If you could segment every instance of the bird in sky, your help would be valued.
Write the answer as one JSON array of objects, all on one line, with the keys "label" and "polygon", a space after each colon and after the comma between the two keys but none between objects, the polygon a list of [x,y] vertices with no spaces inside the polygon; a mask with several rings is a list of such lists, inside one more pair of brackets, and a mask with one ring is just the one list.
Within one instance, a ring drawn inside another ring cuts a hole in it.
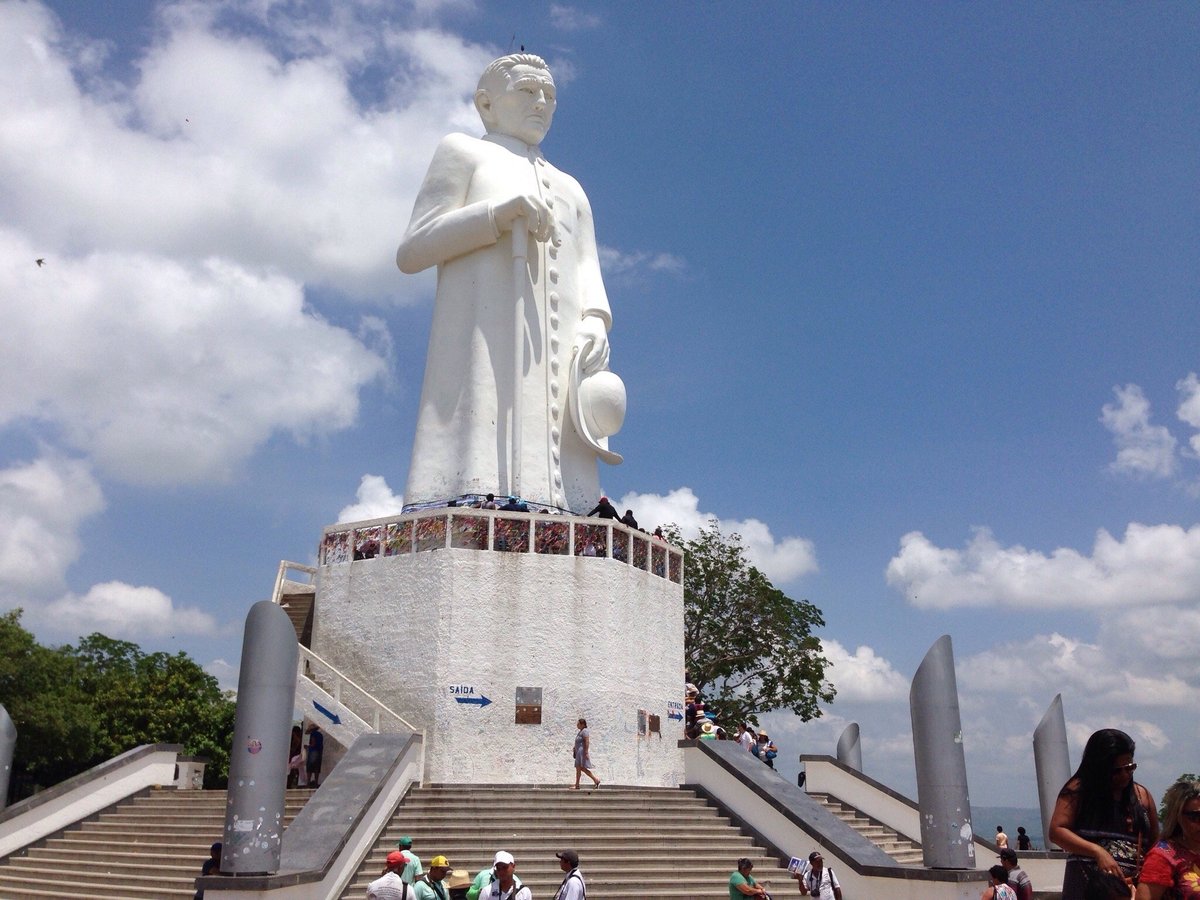
[{"label": "bird in sky", "polygon": [[35,260],[37,267],[43,267],[45,264],[45,258],[38,258]]}]

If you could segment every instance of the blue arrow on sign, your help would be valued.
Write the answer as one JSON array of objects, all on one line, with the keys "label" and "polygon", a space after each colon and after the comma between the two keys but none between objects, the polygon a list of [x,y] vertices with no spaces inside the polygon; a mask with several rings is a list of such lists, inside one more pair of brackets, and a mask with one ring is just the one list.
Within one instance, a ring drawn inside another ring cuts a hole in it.
[{"label": "blue arrow on sign", "polygon": [[340,724],[341,720],[339,716],[325,708],[314,700],[313,705],[318,712],[329,718],[332,723],[336,725]]},{"label": "blue arrow on sign", "polygon": [[493,702],[484,696],[474,697],[468,697],[456,696],[455,699],[458,704],[469,704],[476,705],[481,708],[491,704]]},{"label": "blue arrow on sign", "polygon": [[682,720],[684,715],[675,711],[670,711],[668,715],[668,720]]}]

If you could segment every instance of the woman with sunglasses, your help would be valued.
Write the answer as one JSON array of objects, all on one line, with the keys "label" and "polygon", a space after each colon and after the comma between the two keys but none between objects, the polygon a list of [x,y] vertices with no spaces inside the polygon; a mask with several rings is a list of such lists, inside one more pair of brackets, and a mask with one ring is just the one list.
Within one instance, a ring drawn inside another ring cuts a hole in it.
[{"label": "woman with sunglasses", "polygon": [[1164,798],[1163,839],[1150,850],[1143,865],[1140,883],[1137,890],[1137,900],[1161,900],[1168,897],[1184,900],[1200,900],[1200,782],[1181,780],[1168,789]]},{"label": "woman with sunglasses", "polygon": [[1091,900],[1095,898],[1130,898],[1143,855],[1158,838],[1157,814],[1149,791],[1132,779],[1137,766],[1133,761],[1135,744],[1128,734],[1116,729],[1101,729],[1088,738],[1079,767],[1059,793],[1050,823],[1049,839],[1070,854],[1065,868],[1062,900]]}]

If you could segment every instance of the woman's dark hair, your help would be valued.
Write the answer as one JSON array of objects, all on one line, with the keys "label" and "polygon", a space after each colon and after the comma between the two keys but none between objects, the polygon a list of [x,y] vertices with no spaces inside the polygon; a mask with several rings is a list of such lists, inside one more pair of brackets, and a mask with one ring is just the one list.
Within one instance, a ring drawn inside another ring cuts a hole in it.
[{"label": "woman's dark hair", "polygon": [[740,871],[747,869],[753,868],[753,862],[748,858],[744,857],[737,860],[737,869]]},{"label": "woman's dark hair", "polygon": [[1005,867],[1001,865],[994,865],[989,870],[989,875],[1001,883],[1007,883],[1008,876]]},{"label": "woman's dark hair", "polygon": [[586,719],[580,717],[578,720],[578,726],[582,728],[588,728],[587,724]]},{"label": "woman's dark hair", "polygon": [[[1096,827],[1113,807],[1112,788],[1113,767],[1117,757],[1135,752],[1135,743],[1129,735],[1117,729],[1102,729],[1093,733],[1088,740],[1079,766],[1071,780],[1079,783],[1073,791],[1064,786],[1060,794],[1076,796],[1077,802],[1076,826]],[[1137,806],[1132,778],[1116,804],[1121,811],[1130,812]]]}]

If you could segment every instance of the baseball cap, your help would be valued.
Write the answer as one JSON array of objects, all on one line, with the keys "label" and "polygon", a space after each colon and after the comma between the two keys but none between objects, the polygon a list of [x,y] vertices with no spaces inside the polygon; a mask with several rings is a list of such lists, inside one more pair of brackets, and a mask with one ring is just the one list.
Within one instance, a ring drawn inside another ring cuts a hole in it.
[{"label": "baseball cap", "polygon": [[387,854],[386,863],[389,867],[401,864],[407,864],[408,860],[407,856],[403,853],[397,850],[398,851],[392,851]]},{"label": "baseball cap", "polygon": [[493,866],[497,864],[505,864],[510,865],[515,864],[515,860],[511,853],[504,851],[498,851],[495,855]]},{"label": "baseball cap", "polygon": [[573,867],[578,866],[579,862],[579,857],[576,851],[568,849],[555,854],[558,859],[566,861]]},{"label": "baseball cap", "polygon": [[411,837],[407,836],[401,836],[398,841],[398,847],[401,849],[406,849],[411,848],[413,841]]},{"label": "baseball cap", "polygon": [[450,869],[450,864],[446,856],[442,855],[437,855],[432,858],[430,862],[430,868],[443,868]]},{"label": "baseball cap", "polygon": [[818,851],[814,851],[810,853],[808,858],[810,863],[814,861],[819,858],[822,858],[822,854]]}]

